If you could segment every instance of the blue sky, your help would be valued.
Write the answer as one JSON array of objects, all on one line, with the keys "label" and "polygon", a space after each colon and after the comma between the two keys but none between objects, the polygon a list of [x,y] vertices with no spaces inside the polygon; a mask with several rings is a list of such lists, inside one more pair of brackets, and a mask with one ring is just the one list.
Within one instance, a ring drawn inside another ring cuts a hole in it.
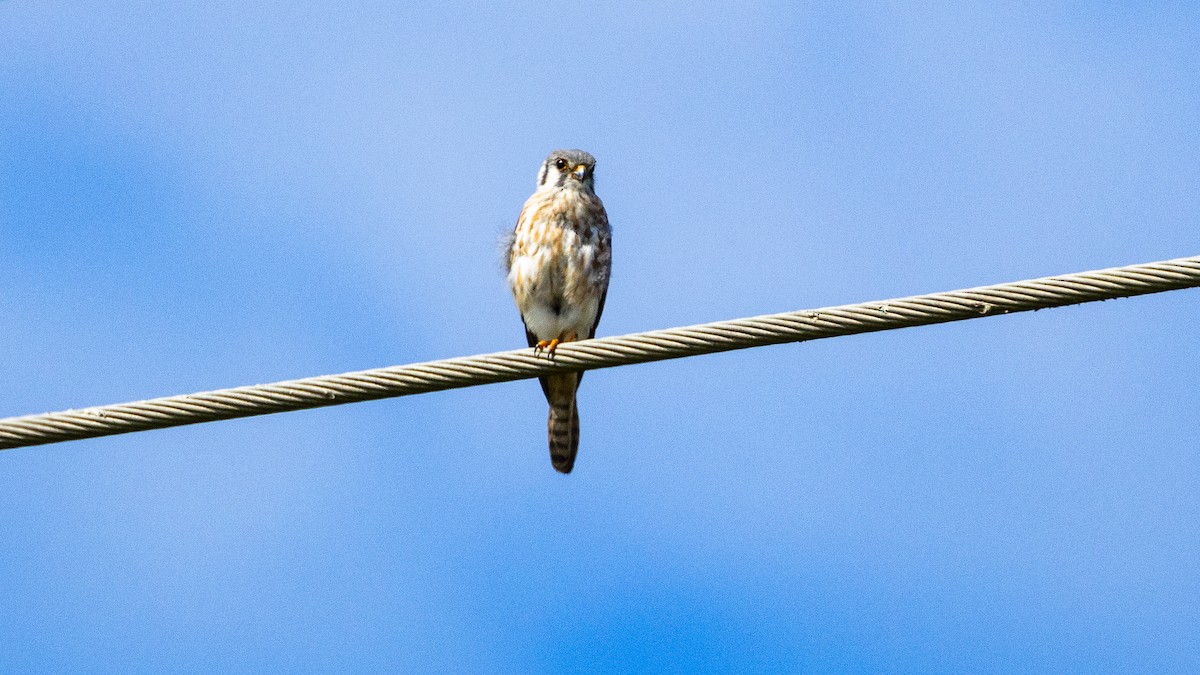
[{"label": "blue sky", "polygon": [[[1025,3],[970,8],[922,3],[527,3],[254,3],[5,2],[0,13],[0,417],[522,347],[524,334],[502,276],[497,240],[512,224],[549,149],[580,146],[598,157],[598,188],[614,224],[615,270],[600,335],[935,291],[1200,253],[1200,12],[1193,3]],[[500,671],[625,670],[1195,670],[1200,668],[1200,456],[1196,452],[1196,291],[594,372],[580,391],[583,440],[575,474],[557,476],[545,450],[545,404],[536,383],[522,382],[0,453],[0,652],[11,670],[114,671],[311,669]]]}]

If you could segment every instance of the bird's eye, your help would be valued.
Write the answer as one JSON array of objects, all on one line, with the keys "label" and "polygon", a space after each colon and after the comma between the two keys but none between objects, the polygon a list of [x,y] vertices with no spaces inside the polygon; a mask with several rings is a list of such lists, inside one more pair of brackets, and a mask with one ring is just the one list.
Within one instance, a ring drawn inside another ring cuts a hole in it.
[{"label": "bird's eye", "polygon": [[566,160],[560,158],[556,160],[555,165],[558,170],[563,170],[567,165]]}]

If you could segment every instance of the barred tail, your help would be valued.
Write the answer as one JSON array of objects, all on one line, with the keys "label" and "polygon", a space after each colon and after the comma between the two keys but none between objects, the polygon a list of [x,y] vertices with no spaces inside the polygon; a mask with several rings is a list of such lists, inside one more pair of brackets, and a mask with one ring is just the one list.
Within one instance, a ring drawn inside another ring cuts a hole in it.
[{"label": "barred tail", "polygon": [[575,391],[578,379],[575,373],[563,376],[553,376],[546,379],[551,380],[549,390],[550,408],[548,422],[548,437],[551,460],[555,470],[565,474],[570,473],[575,462],[579,443],[579,418],[576,406]]}]

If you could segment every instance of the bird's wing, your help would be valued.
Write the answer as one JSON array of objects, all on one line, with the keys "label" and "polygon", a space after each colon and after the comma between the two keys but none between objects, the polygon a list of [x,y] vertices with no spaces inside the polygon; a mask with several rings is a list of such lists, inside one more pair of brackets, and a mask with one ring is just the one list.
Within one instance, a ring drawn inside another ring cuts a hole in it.
[{"label": "bird's wing", "polygon": [[[602,314],[604,309],[607,293],[607,287],[605,287],[598,304],[596,316],[588,336],[588,340],[594,338]],[[577,389],[582,380],[585,371],[579,371],[576,386]],[[545,390],[545,385],[542,386]]]},{"label": "bird's wing", "polygon": [[[538,338],[525,325],[525,330],[528,346],[532,348],[536,346],[538,342]],[[550,399],[550,393],[548,381],[546,377],[539,377],[538,379],[544,394],[549,402]],[[524,324],[524,317],[522,317],[523,326]]]},{"label": "bird's wing", "polygon": [[608,287],[606,286],[599,301],[594,322],[588,335],[588,339],[594,338],[602,314],[604,310]]}]

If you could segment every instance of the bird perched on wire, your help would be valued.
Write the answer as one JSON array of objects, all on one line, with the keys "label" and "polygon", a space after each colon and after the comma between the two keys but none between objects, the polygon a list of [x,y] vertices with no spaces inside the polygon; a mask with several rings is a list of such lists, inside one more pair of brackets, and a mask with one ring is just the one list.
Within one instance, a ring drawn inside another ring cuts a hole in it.
[{"label": "bird perched on wire", "polygon": [[[547,157],[540,168],[536,190],[524,205],[510,240],[507,257],[508,281],[525,327],[529,346],[552,357],[559,343],[594,337],[605,302],[611,269],[611,231],[604,205],[594,191],[595,158],[581,150],[556,150]],[[574,466],[579,441],[579,420],[575,396],[583,373],[565,373],[540,377],[540,384],[549,403],[548,436],[552,464],[557,471],[568,474]]]}]

